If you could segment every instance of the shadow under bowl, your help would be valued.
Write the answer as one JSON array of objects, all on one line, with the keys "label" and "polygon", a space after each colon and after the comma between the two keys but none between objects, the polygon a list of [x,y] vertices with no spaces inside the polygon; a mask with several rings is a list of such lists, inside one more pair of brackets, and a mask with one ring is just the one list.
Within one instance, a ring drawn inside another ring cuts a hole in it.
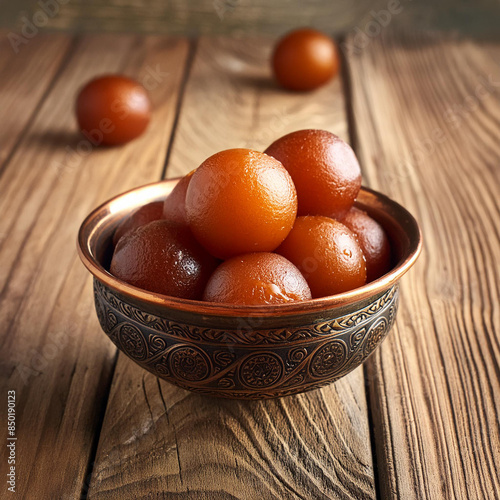
[{"label": "shadow under bowl", "polygon": [[102,329],[119,349],[139,365],[159,377],[190,391],[219,397],[245,399],[260,399],[284,396],[304,392],[333,382],[356,368],[370,356],[390,331],[396,316],[399,298],[398,282],[418,258],[422,245],[422,236],[417,223],[409,212],[386,196],[366,188],[361,188],[356,205],[382,224],[390,238],[394,257],[394,266],[390,272],[365,286],[333,296],[272,306],[243,306],[220,304],[169,297],[139,289],[120,280],[109,273],[113,234],[118,224],[134,210],[147,203],[164,199],[171,191],[179,179],[172,179],[140,187],[111,199],[93,211],[83,222],[78,235],[78,250],[84,264],[94,277],[95,306]]}]

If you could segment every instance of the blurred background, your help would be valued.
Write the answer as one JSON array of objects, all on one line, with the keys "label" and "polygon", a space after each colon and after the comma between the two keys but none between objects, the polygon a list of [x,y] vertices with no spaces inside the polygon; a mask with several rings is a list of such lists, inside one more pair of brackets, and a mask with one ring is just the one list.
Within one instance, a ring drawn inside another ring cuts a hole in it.
[{"label": "blurred background", "polygon": [[36,30],[79,32],[122,32],[188,34],[236,34],[240,32],[251,33],[278,34],[295,27],[299,24],[313,26],[331,33],[340,34],[354,30],[365,32],[375,31],[387,21],[387,12],[391,13],[392,29],[418,28],[422,30],[452,31],[485,38],[495,37],[499,32],[500,0],[387,0],[337,0],[333,1],[313,0],[80,0],[0,0],[0,27],[11,29],[28,36]]}]

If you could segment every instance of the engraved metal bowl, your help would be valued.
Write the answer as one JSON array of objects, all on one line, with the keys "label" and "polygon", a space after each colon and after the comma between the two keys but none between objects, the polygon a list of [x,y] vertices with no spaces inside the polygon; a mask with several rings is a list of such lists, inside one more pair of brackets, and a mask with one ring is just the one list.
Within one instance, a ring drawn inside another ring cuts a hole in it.
[{"label": "engraved metal bowl", "polygon": [[108,271],[112,250],[112,236],[117,225],[135,209],[147,203],[165,198],[179,180],[174,179],[143,186],[116,197],[97,208],[84,221],[78,234],[78,248],[81,259],[94,278],[95,305],[101,327],[117,347],[138,364],[162,379],[192,391],[225,398],[258,399],[284,396],[311,390],[333,382],[356,368],[372,353],[388,334],[396,317],[399,296],[398,281],[415,262],[421,250],[422,238],[417,222],[407,210],[385,196],[363,187],[355,204],[381,223],[389,235],[395,257],[393,269],[381,278],[355,290],[329,297],[272,306],[240,306],[210,303],[169,297],[139,289],[112,276]]}]

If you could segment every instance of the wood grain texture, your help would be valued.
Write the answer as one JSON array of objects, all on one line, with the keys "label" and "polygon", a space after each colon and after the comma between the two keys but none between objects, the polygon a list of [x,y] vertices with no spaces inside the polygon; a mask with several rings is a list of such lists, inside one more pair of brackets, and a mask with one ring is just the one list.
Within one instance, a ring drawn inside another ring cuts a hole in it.
[{"label": "wood grain texture", "polygon": [[500,159],[500,44],[483,44],[410,34],[402,39],[384,37],[372,40],[370,46],[360,53],[349,57],[358,151],[369,184],[401,202],[419,218],[424,234],[425,248],[419,263],[403,283],[400,311],[395,330],[367,366],[370,397],[381,489],[383,498],[425,499],[448,498],[500,498],[500,479],[498,465],[500,458],[500,310],[499,306],[500,258],[500,171],[498,166]]},{"label": "wood grain texture", "polygon": [[37,40],[14,48],[8,38],[9,32],[2,30],[0,34],[0,108],[2,112],[2,125],[0,129],[0,170],[31,122],[32,117],[56,75],[58,69],[71,48],[71,37],[64,35],[40,35]]},{"label": "wood grain texture", "polygon": [[368,443],[364,386],[357,380],[359,376],[343,379],[335,385],[308,394],[263,402],[245,402],[213,399],[184,391],[155,378],[124,357],[120,356],[103,427],[89,497],[93,499],[119,498],[128,499],[140,498],[146,492],[156,498],[220,499],[225,498],[251,499],[344,498],[373,498],[372,466]]},{"label": "wood grain texture", "polygon": [[[120,354],[117,364],[96,457],[89,495],[91,499],[133,499],[148,495],[155,498],[210,499],[292,499],[375,498],[375,492],[366,400],[362,370],[356,370],[332,386],[303,395],[262,402],[243,402],[212,399],[190,393],[158,380]],[[314,126],[328,129],[346,136],[346,122],[343,97],[339,80],[312,94],[304,95],[281,92],[269,80],[267,61],[270,45],[267,40],[202,39],[197,48],[182,104],[167,171],[169,177],[186,173],[219,149],[247,146],[262,148],[281,135],[295,129]]]},{"label": "wood grain texture", "polygon": [[[2,335],[0,339],[0,393],[16,389],[17,405],[17,492],[20,498],[78,498],[82,489],[94,438],[107,397],[116,350],[102,334],[93,307],[91,279],[77,257],[75,241],[79,224],[90,210],[114,194],[158,178],[162,171],[165,153],[175,115],[175,107],[188,49],[187,41],[156,37],[138,39],[130,36],[94,36],[77,40],[71,55],[58,70],[58,75],[18,147],[5,166],[0,179],[0,231],[4,236],[0,245],[0,314]],[[147,83],[153,70],[168,73],[149,88],[155,108],[155,115],[150,127],[142,137],[121,148],[95,148],[77,133],[73,109],[77,90],[89,79],[99,73],[121,72]],[[35,107],[33,102],[19,100],[15,110],[23,116]],[[5,447],[2,447],[1,472],[6,473]],[[1,404],[0,414],[5,422],[6,404]]]}]

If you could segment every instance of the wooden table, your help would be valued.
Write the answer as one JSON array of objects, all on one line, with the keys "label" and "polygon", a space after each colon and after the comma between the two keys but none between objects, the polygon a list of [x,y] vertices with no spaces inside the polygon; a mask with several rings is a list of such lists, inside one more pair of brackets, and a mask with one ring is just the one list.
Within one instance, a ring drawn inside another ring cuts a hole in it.
[{"label": "wooden table", "polygon": [[[295,94],[278,90],[269,79],[268,63],[271,39],[178,38],[100,35],[76,37],[38,34],[14,54],[4,32],[0,39],[0,266],[2,477],[7,473],[6,434],[7,390],[16,390],[16,492],[22,499],[134,499],[138,498],[195,499],[472,498],[500,498],[500,305],[500,212],[500,44],[407,33],[403,37],[384,33],[359,51],[348,36],[343,76],[315,93]],[[79,224],[90,210],[113,195],[142,184],[187,173],[213,152],[230,147],[264,148],[277,137],[300,128],[327,128],[353,143],[362,164],[365,184],[388,194],[415,214],[423,229],[426,247],[417,265],[402,281],[402,300],[396,326],[383,345],[366,364],[332,386],[303,395],[262,402],[225,401],[201,397],[157,380],[119,353],[101,331],[93,307],[91,278],[77,258],[75,240]],[[153,121],[144,136],[122,148],[92,147],[78,135],[73,112],[77,89],[96,74],[121,72],[143,81],[156,106]],[[9,498],[4,478],[0,497]]]}]

